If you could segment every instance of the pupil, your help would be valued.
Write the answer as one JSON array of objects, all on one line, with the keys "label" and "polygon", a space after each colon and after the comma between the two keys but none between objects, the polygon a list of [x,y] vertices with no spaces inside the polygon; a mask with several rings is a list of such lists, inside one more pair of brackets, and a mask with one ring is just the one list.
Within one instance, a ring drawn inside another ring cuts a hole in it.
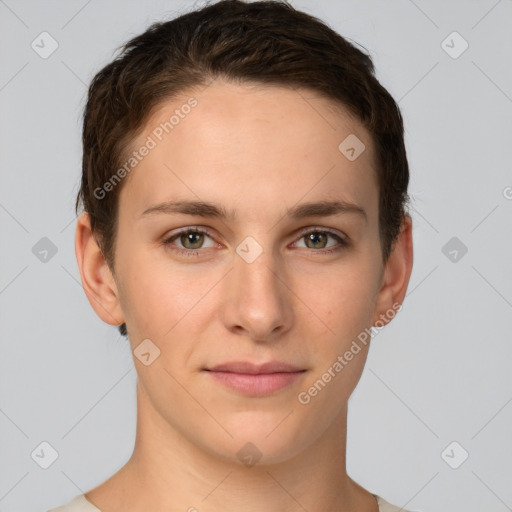
[{"label": "pupil", "polygon": [[[200,246],[202,241],[202,237],[203,235],[199,233],[189,233],[185,235],[188,244],[189,242],[195,247],[190,247],[193,248],[198,248],[195,246]],[[194,243],[193,239],[196,238],[200,239]],[[187,247],[186,243],[183,244]]]},{"label": "pupil", "polygon": [[[195,246],[200,246],[202,242],[202,234],[198,233],[189,233],[184,235],[188,243],[190,242],[194,247],[191,248],[198,248]],[[321,244],[322,238],[326,237],[321,233],[311,233],[308,238],[308,241],[312,242],[314,247],[319,241]],[[194,244],[194,238],[198,238]]]},{"label": "pupil", "polygon": [[323,234],[321,233],[311,233],[308,238],[308,239],[314,243],[315,243],[315,238],[325,238]]}]

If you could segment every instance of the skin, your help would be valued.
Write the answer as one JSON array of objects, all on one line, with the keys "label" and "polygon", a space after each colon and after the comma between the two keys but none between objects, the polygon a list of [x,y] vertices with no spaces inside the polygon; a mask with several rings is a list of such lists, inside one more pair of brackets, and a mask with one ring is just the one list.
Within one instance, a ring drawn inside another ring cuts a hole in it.
[{"label": "skin", "polygon": [[[149,337],[161,353],[148,367],[134,356],[137,373],[137,434],[133,455],[124,467],[104,483],[86,493],[86,498],[104,512],[137,511],[186,511],[193,507],[200,512],[233,510],[278,512],[377,511],[376,499],[346,474],[347,402],[363,371],[369,345],[365,346],[306,406],[297,401],[299,392],[306,391],[349,347],[356,336],[384,316],[405,297],[413,262],[411,218],[405,217],[400,235],[385,266],[382,261],[378,227],[378,197],[374,147],[370,135],[358,121],[312,91],[282,87],[241,86],[218,81],[203,90],[192,90],[159,106],[132,146],[138,149],[155,128],[193,95],[199,102],[126,177],[120,194],[118,234],[113,275],[91,233],[88,214],[79,216],[76,232],[76,251],[83,287],[94,310],[103,321],[112,325],[127,324],[132,350]],[[201,369],[233,360],[260,362],[279,359],[307,370],[294,383],[266,397],[246,396],[225,387]],[[159,213],[140,218],[143,211],[154,204],[176,199],[211,201],[237,213],[235,219]],[[367,219],[352,212],[323,217],[287,218],[286,210],[300,203],[335,199],[347,201],[365,208]],[[300,228],[331,229],[335,235],[349,238],[349,245],[327,255],[326,250],[339,246],[338,239],[328,236],[310,244]],[[337,147],[350,134],[355,134],[367,147],[355,161],[349,161]],[[250,264],[236,253],[236,248],[249,235],[255,239],[264,251]],[[179,236],[166,246],[162,242],[180,229],[197,225],[210,232],[189,242]],[[262,456],[254,466],[246,466],[236,454],[248,441],[257,447]],[[185,257],[170,248],[199,250],[199,256]]]}]

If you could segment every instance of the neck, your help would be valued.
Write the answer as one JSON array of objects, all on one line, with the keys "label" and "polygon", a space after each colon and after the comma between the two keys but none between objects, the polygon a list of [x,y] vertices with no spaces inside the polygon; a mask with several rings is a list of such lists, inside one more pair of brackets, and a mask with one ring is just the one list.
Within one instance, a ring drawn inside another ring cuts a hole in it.
[{"label": "neck", "polygon": [[160,416],[138,382],[137,389],[137,434],[133,454],[125,466],[101,486],[87,493],[86,497],[104,512],[114,512],[118,510],[131,510],[218,512],[226,510],[281,512],[303,511],[316,512],[346,512],[350,510],[377,511],[376,501],[370,494],[350,479],[346,473],[346,438],[347,406],[341,410],[326,432],[293,458],[274,464],[246,466],[239,462],[222,458],[193,444]]}]

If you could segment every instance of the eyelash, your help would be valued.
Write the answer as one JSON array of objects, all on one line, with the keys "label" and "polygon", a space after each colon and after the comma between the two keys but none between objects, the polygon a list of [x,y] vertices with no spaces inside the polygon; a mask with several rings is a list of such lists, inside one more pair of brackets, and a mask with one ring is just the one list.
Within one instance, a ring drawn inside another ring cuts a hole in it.
[{"label": "eyelash", "polygon": [[[211,234],[207,231],[198,227],[188,227],[163,240],[162,243],[168,249],[181,255],[188,257],[200,256],[200,253],[205,249],[184,249],[172,247],[172,242],[181,236],[181,235],[193,233],[206,235],[211,238],[213,238]],[[349,246],[348,238],[343,238],[330,230],[318,227],[311,227],[301,231],[297,240],[299,240],[309,234],[318,233],[326,233],[338,241],[339,245],[333,248],[327,249],[309,249],[315,253],[319,253],[322,255],[330,254],[341,250]]]}]

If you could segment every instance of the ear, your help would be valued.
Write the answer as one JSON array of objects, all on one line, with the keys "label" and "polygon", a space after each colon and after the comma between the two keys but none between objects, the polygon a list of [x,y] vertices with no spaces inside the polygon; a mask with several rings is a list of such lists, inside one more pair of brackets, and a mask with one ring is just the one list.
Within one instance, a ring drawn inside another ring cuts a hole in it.
[{"label": "ear", "polygon": [[412,270],[413,260],[412,218],[407,214],[403,219],[401,229],[390,255],[383,272],[380,289],[377,298],[373,322],[374,326],[378,320],[378,326],[383,326],[390,322],[395,315],[404,300]]},{"label": "ear", "polygon": [[99,317],[109,325],[121,325],[125,320],[120,305],[116,283],[104,257],[92,233],[89,215],[85,212],[78,218],[75,235],[75,251],[83,288],[91,305]]}]

